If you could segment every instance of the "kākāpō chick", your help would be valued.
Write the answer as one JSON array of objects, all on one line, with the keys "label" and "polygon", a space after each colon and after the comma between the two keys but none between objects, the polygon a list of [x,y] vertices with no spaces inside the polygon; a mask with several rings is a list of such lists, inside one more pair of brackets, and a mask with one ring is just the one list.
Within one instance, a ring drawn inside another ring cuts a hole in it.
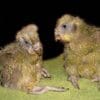
[{"label": "k\u0101k\u0101p\u014d chick", "polygon": [[62,87],[51,87],[47,86],[41,87],[37,86],[37,85],[40,80],[42,75],[46,76],[44,77],[48,77],[50,76],[46,69],[43,68],[42,61],[42,48],[43,50],[41,43],[39,39],[38,32],[38,27],[35,25],[33,23],[22,28],[16,35],[16,40],[12,43],[9,44],[2,49],[0,51],[0,82],[2,86],[7,87],[14,89],[17,89],[28,92],[29,93],[36,94],[40,94],[49,91],[49,90],[54,91],[58,91],[62,92],[66,90]]},{"label": "k\u0101k\u0101p\u014d chick", "polygon": [[80,18],[78,17],[73,16],[66,14],[64,15],[58,19],[55,30],[55,40],[57,41],[61,41],[64,45],[64,66],[66,70],[68,76],[68,80],[72,83],[74,87],[79,88],[78,81],[79,78],[81,77],[85,78],[90,79],[93,81],[95,81],[100,82],[100,28],[98,28],[95,26],[87,24],[87,23]]}]

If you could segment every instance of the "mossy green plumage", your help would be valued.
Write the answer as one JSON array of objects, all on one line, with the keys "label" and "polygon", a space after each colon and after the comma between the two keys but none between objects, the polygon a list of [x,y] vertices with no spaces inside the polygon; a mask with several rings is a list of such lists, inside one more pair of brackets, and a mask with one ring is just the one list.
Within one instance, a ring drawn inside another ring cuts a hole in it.
[{"label": "mossy green plumage", "polygon": [[94,27],[96,26],[89,25],[80,18],[69,15],[65,14],[67,15],[62,16],[57,22],[57,24],[55,30],[55,38],[56,40],[60,40],[64,45],[64,59],[65,57],[64,65],[69,78],[68,78],[72,83],[75,87],[79,88],[77,81],[80,77],[82,77],[97,81],[100,81],[100,28]]},{"label": "mossy green plumage", "polygon": [[2,86],[20,90],[27,91],[27,92],[34,88],[34,87],[39,81],[41,77],[41,72],[42,60],[42,47],[40,44],[40,48],[41,50],[36,50],[40,52],[37,53],[34,49],[34,45],[37,43],[40,43],[41,45],[38,35],[36,27],[37,28],[34,24],[32,25],[28,25],[23,28],[17,33],[15,42],[9,44],[2,49],[0,51],[0,82]]}]

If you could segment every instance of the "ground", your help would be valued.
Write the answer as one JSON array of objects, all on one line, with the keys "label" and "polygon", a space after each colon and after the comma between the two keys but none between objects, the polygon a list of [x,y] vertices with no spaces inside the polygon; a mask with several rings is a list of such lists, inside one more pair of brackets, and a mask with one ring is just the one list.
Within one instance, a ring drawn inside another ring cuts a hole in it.
[{"label": "ground", "polygon": [[76,89],[72,86],[70,82],[66,81],[67,77],[66,79],[66,73],[63,68],[62,65],[63,64],[62,55],[58,57],[56,57],[56,58],[45,61],[44,60],[44,64],[45,66],[52,75],[52,78],[50,79],[42,79],[40,83],[38,84],[41,85],[58,86],[62,86],[66,88],[69,88],[69,90],[65,92],[48,92],[44,94],[39,95],[35,95],[27,94],[24,92],[19,91],[17,90],[13,90],[1,87],[0,88],[0,100],[100,100],[100,91],[97,90],[96,83],[92,83],[88,80],[87,79],[83,79],[79,80],[80,88],[82,89],[78,90]]}]

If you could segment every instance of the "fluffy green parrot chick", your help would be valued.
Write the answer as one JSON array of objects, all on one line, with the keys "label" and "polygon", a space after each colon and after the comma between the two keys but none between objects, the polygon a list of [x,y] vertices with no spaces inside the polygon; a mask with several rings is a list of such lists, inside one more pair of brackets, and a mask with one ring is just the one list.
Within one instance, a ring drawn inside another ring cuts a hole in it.
[{"label": "fluffy green parrot chick", "polygon": [[50,76],[46,69],[43,68],[42,61],[42,48],[43,50],[41,43],[39,39],[38,32],[38,27],[35,25],[33,23],[22,28],[16,35],[16,40],[14,42],[7,45],[2,49],[0,51],[0,82],[2,86],[7,87],[14,89],[17,89],[28,92],[29,93],[36,94],[40,94],[46,92],[50,90],[55,91],[65,91],[65,89],[61,87],[51,87],[47,86],[41,87],[37,86],[37,85],[40,80],[42,75],[46,77],[48,77]]},{"label": "fluffy green parrot chick", "polygon": [[61,41],[64,45],[64,66],[66,70],[68,76],[68,80],[72,83],[74,87],[79,88],[78,81],[79,78],[81,77],[85,78],[90,79],[93,81],[100,81],[100,28],[94,27],[96,26],[89,25],[84,21],[81,18],[72,16],[67,14],[65,14],[60,18],[58,19],[55,30],[55,40],[57,41]]}]

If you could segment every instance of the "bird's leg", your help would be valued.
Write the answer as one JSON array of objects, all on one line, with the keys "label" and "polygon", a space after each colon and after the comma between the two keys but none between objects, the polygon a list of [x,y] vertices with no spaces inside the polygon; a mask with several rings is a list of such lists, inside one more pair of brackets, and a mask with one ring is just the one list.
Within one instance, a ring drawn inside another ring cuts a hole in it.
[{"label": "bird's leg", "polygon": [[48,71],[44,68],[42,68],[41,71],[41,75],[45,78],[51,78],[51,76]]},{"label": "bird's leg", "polygon": [[72,84],[75,88],[80,89],[79,85],[78,84],[78,78],[75,76],[72,75],[68,77],[68,79]]},{"label": "bird's leg", "polygon": [[49,91],[60,92],[64,92],[69,89],[65,89],[64,87],[53,87],[47,86],[41,87],[37,86],[33,88],[32,91],[27,92],[30,94],[41,94],[45,93]]}]

